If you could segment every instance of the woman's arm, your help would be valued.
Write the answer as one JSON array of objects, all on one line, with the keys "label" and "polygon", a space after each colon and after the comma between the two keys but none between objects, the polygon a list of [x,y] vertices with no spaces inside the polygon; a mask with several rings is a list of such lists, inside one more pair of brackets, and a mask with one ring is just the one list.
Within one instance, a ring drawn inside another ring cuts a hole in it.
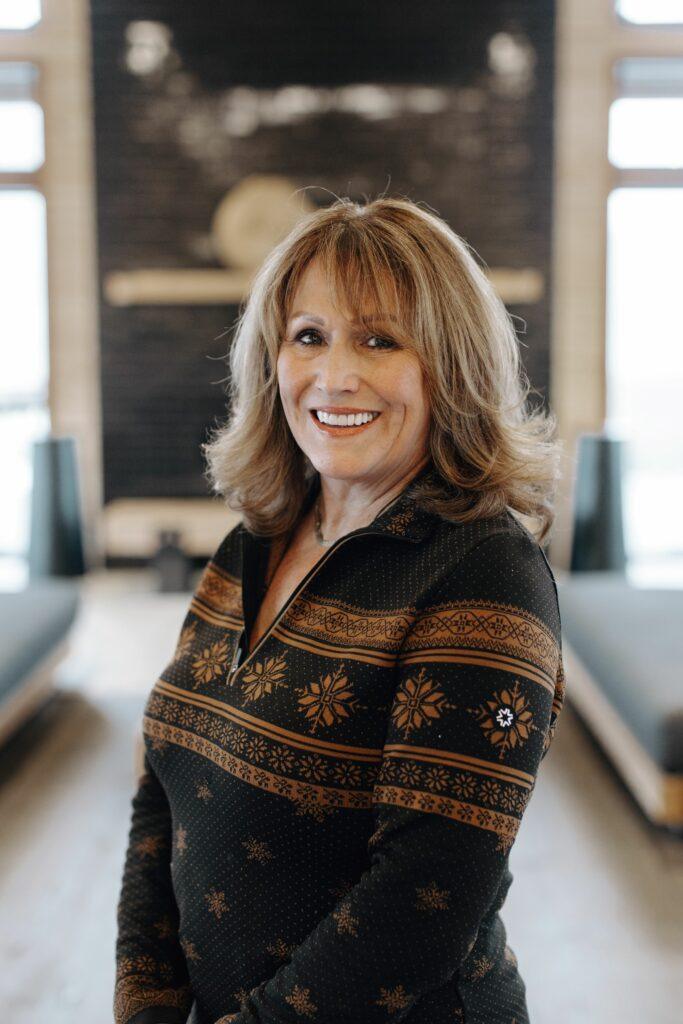
[{"label": "woman's arm", "polygon": [[185,1024],[192,1002],[192,997],[185,958],[178,937],[178,911],[172,886],[170,863],[172,830],[170,810],[166,795],[145,752],[144,772],[132,801],[132,816],[117,914],[118,933],[116,943],[116,977],[114,1001],[114,1024]]},{"label": "woman's arm", "polygon": [[563,698],[559,609],[554,579],[540,549],[530,536],[516,529],[488,537],[465,556],[430,608],[419,614],[403,646],[380,769],[373,792],[377,828],[368,843],[371,867],[295,950],[288,963],[250,992],[238,1013],[224,1018],[236,1024],[293,1024],[304,1019],[342,1024],[403,1021],[423,994],[441,986],[460,968],[473,947],[483,918],[492,907],[505,876],[508,855],[554,731]]}]

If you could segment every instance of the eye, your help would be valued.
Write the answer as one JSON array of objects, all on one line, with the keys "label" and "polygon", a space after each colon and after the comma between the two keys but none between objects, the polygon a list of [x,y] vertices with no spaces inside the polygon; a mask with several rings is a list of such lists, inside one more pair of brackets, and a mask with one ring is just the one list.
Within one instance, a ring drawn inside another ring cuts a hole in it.
[{"label": "eye", "polygon": [[377,340],[380,344],[378,345],[372,345],[368,347],[375,348],[385,348],[389,349],[397,347],[395,342],[393,340],[385,338],[378,336],[370,336],[369,341]]},{"label": "eye", "polygon": [[[300,342],[305,347],[312,347],[320,343],[321,339],[320,333],[314,329],[304,329],[295,336],[295,341]],[[374,335],[372,335],[367,338],[368,346],[371,350],[379,350],[396,348],[397,344],[393,340]],[[308,337],[312,338],[312,341],[304,340]],[[376,341],[379,344],[369,344]]]},{"label": "eye", "polygon": [[320,339],[320,333],[313,329],[304,329],[297,334],[295,338],[296,341],[302,341],[305,347],[311,347],[310,343],[301,340],[308,335],[314,336]]}]

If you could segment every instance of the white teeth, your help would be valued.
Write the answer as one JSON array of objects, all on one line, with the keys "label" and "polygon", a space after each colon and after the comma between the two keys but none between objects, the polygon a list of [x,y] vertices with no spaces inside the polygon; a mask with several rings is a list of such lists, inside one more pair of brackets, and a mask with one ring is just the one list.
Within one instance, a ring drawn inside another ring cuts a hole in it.
[{"label": "white teeth", "polygon": [[380,414],[376,412],[367,412],[352,414],[333,414],[319,410],[315,410],[318,420],[329,425],[338,426],[354,426],[364,424],[369,422],[377,417]]}]

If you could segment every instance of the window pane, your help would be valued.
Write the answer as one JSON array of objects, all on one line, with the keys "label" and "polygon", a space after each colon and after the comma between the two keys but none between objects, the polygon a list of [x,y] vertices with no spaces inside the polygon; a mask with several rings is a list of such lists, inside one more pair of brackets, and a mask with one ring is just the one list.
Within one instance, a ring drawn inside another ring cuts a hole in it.
[{"label": "window pane", "polygon": [[671,24],[683,22],[683,0],[617,0],[617,11],[625,19],[640,24]]},{"label": "window pane", "polygon": [[44,163],[44,151],[43,142],[44,136],[43,113],[42,108],[34,101],[0,101],[0,172],[13,172],[18,171],[33,172]]},{"label": "window pane", "polygon": [[683,309],[681,299],[679,246],[683,228],[683,188],[622,188],[612,191],[608,203],[607,332],[607,377],[608,427],[627,440],[624,488],[626,541],[630,557],[635,560],[662,556],[683,558],[683,528],[680,511],[683,506],[683,430],[680,411],[683,392]]},{"label": "window pane", "polygon": [[32,488],[32,442],[48,435],[49,429],[49,414],[46,407],[35,407],[12,411],[0,411],[0,470],[2,474],[4,499],[0,504],[0,555],[27,555],[30,527],[30,503]]},{"label": "window pane", "polygon": [[683,57],[645,57],[644,56],[623,58],[613,64],[613,75],[617,96],[622,97],[683,97]]},{"label": "window pane", "polygon": [[44,129],[42,108],[37,101],[37,87],[39,79],[39,69],[29,62],[0,61],[0,171],[7,172],[23,171],[32,173],[44,163]]},{"label": "window pane", "polygon": [[41,18],[41,5],[40,0],[0,0],[0,29],[24,29],[29,28],[36,24]]},{"label": "window pane", "polygon": [[615,101],[611,106],[609,114],[609,158],[612,164],[618,167],[676,168],[683,166],[683,98],[623,98]]},{"label": "window pane", "polygon": [[46,210],[44,196],[32,188],[0,188],[0,408],[10,400],[14,403],[19,397],[46,400],[49,364],[46,235]]}]

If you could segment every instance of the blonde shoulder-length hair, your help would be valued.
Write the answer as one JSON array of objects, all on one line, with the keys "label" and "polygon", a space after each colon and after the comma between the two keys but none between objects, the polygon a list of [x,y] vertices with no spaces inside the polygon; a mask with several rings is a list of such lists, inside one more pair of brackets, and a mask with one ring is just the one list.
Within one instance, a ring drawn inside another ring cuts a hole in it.
[{"label": "blonde shoulder-length hair", "polygon": [[413,349],[420,361],[431,405],[430,453],[436,473],[415,489],[415,503],[455,523],[490,517],[508,508],[528,518],[539,543],[545,539],[552,526],[562,443],[555,439],[555,414],[526,408],[530,385],[521,363],[518,339],[509,313],[467,245],[443,220],[406,198],[380,197],[362,204],[343,198],[304,217],[267,257],[252,282],[248,296],[235,323],[229,352],[228,421],[212,431],[202,448],[207,464],[206,475],[213,491],[222,495],[252,533],[271,537],[287,533],[295,524],[316,469],[292,437],[279,396],[276,366],[293,294],[309,262],[316,257],[327,275],[334,303],[363,322],[363,314],[382,311],[399,317],[392,339]]}]

